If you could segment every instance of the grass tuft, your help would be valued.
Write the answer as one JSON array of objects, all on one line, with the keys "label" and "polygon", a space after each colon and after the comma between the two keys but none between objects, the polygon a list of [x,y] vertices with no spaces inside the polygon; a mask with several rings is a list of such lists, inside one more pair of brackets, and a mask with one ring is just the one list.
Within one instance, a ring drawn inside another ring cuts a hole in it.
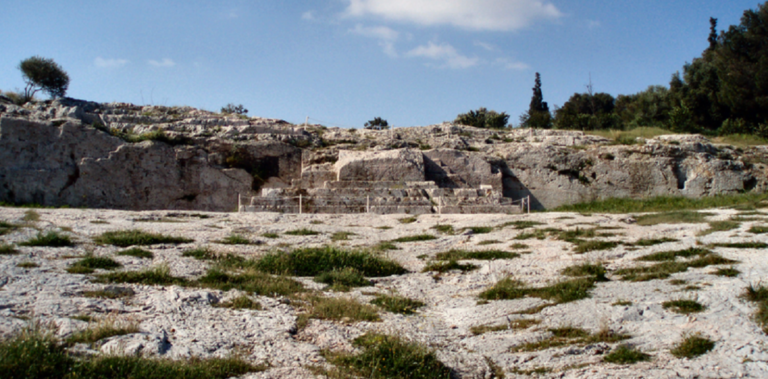
[{"label": "grass tuft", "polygon": [[493,325],[492,326],[486,325],[471,327],[470,330],[474,335],[478,335],[490,332],[510,330],[519,330],[526,329],[532,326],[537,325],[541,322],[535,319],[519,319],[510,321],[507,324]]},{"label": "grass tuft", "polygon": [[405,217],[407,218],[402,218],[397,220],[402,224],[408,224],[413,223],[417,221],[417,217]]},{"label": "grass tuft", "polygon": [[549,329],[551,336],[540,341],[527,343],[512,348],[511,352],[526,352],[544,350],[563,346],[602,343],[613,343],[632,338],[628,335],[614,332],[608,329],[604,329],[592,334],[581,328],[569,327],[565,327]]},{"label": "grass tuft", "polygon": [[713,221],[709,222],[709,229],[703,230],[696,234],[699,236],[705,236],[717,232],[727,231],[739,228],[741,224],[738,222],[726,220],[727,221]]},{"label": "grass tuft", "polygon": [[452,225],[446,225],[438,224],[432,227],[432,228],[441,233],[451,235],[455,233],[454,229]]},{"label": "grass tuft", "polygon": [[703,213],[695,211],[685,210],[677,210],[679,211],[674,211],[659,213],[642,215],[636,217],[637,225],[644,226],[648,226],[660,224],[698,223],[702,223],[706,222],[705,217],[713,215],[708,213]]},{"label": "grass tuft", "polygon": [[536,297],[547,300],[551,300],[557,303],[565,303],[583,299],[589,297],[589,292],[594,286],[595,280],[592,278],[582,278],[556,283],[547,287],[534,288],[524,287],[522,282],[509,278],[505,278],[498,282],[492,287],[479,295],[480,299],[491,300],[518,299],[527,296]]},{"label": "grass tuft", "polygon": [[479,266],[472,264],[461,264],[454,260],[449,261],[431,262],[425,266],[422,272],[436,272],[443,273],[448,272],[454,270],[459,270],[463,272],[473,271],[479,268]]},{"label": "grass tuft", "polygon": [[304,228],[300,228],[302,229],[298,229],[290,231],[285,232],[286,235],[301,236],[306,236],[317,235],[321,234],[319,232]]},{"label": "grass tuft", "polygon": [[66,339],[68,343],[92,343],[113,336],[131,334],[139,332],[138,324],[133,323],[119,323],[112,318],[108,318],[75,333],[74,333]]},{"label": "grass tuft", "polygon": [[120,263],[109,257],[100,257],[88,256],[70,265],[67,271],[71,273],[83,274],[92,273],[95,269],[112,270],[122,267]]},{"label": "grass tuft", "polygon": [[68,236],[60,234],[54,231],[51,231],[45,234],[40,233],[34,238],[28,241],[19,244],[20,246],[43,247],[70,247],[75,245]]},{"label": "grass tuft", "polygon": [[289,253],[269,253],[255,263],[255,268],[261,271],[276,274],[285,274],[297,276],[314,276],[324,273],[349,267],[357,269],[364,275],[370,277],[379,277],[404,274],[408,271],[395,262],[366,251],[349,251],[330,246],[325,247],[296,249]]},{"label": "grass tuft", "polygon": [[152,252],[139,248],[135,247],[117,253],[117,255],[126,256],[130,256],[138,258],[149,259],[155,258]]},{"label": "grass tuft", "polygon": [[745,249],[761,249],[768,248],[768,244],[761,242],[739,242],[735,243],[714,243],[707,246],[714,247],[732,248]]},{"label": "grass tuft", "polygon": [[538,225],[543,225],[543,223],[535,221],[528,221],[522,220],[520,221],[514,221],[505,223],[501,225],[500,224],[500,228],[504,228],[509,226],[513,226],[514,228],[515,229],[519,230],[524,229],[531,228]]},{"label": "grass tuft", "polygon": [[421,235],[417,235],[401,237],[393,240],[390,242],[401,242],[399,243],[408,242],[413,242],[426,241],[438,239],[435,236],[427,234],[423,234]]},{"label": "grass tuft", "polygon": [[665,238],[655,239],[641,239],[631,244],[631,245],[645,247],[652,246],[669,242],[677,242],[678,240],[670,238],[664,237]]},{"label": "grass tuft", "polygon": [[671,309],[673,312],[683,314],[696,313],[704,311],[706,307],[694,300],[688,299],[679,299],[675,300],[667,301],[662,303],[663,309]]},{"label": "grass tuft", "polygon": [[715,344],[716,343],[701,335],[697,333],[698,334],[684,335],[682,340],[669,352],[678,358],[688,358],[690,359],[705,354],[714,348]]},{"label": "grass tuft", "polygon": [[127,247],[137,245],[172,244],[179,244],[193,242],[193,240],[188,238],[169,236],[158,234],[145,232],[137,229],[126,230],[106,232],[94,238],[94,242],[101,244],[106,244],[121,247]]},{"label": "grass tuft", "polygon": [[485,234],[490,233],[495,229],[492,227],[484,227],[476,226],[472,227],[468,227],[464,229],[470,231],[474,234]]},{"label": "grass tuft", "polygon": [[579,240],[575,242],[575,247],[574,252],[578,254],[586,253],[592,251],[597,251],[613,249],[620,244],[618,242],[610,241],[588,240]]},{"label": "grass tuft", "polygon": [[0,221],[0,235],[8,234],[9,233],[17,229],[19,227],[18,226],[4,221]]},{"label": "grass tuft", "polygon": [[370,322],[381,321],[376,308],[367,304],[362,304],[351,298],[337,298],[315,297],[310,299],[311,309],[309,313],[304,316],[308,318],[352,322],[368,321]]},{"label": "grass tuft", "polygon": [[622,344],[613,350],[602,359],[606,362],[617,364],[632,364],[644,361],[650,361],[651,356],[638,350],[634,347]]},{"label": "grass tuft", "polygon": [[16,267],[23,268],[27,269],[40,267],[40,265],[34,262],[26,261],[25,261],[17,264]]},{"label": "grass tuft", "polygon": [[757,303],[757,310],[754,316],[756,322],[762,327],[764,332],[768,334],[768,288],[763,286],[754,287],[754,285],[750,285],[746,290],[743,296],[745,298],[749,301]]},{"label": "grass tuft", "polygon": [[334,241],[344,241],[349,240],[349,236],[357,235],[356,234],[352,232],[348,232],[342,231],[340,232],[336,232],[331,236],[331,240]]},{"label": "grass tuft", "polygon": [[13,245],[0,244],[0,255],[14,255],[18,254],[18,252]]},{"label": "grass tuft", "polygon": [[263,233],[262,236],[263,237],[271,239],[275,239],[279,238],[279,235],[276,233],[271,233],[267,232],[269,233]]},{"label": "grass tuft", "polygon": [[142,271],[121,271],[98,275],[94,281],[102,283],[127,283],[134,284],[157,285],[184,285],[188,283],[187,279],[171,276],[170,269],[166,266],[160,266]]},{"label": "grass tuft", "polygon": [[600,263],[596,264],[584,263],[584,264],[572,266],[566,268],[561,271],[562,275],[578,277],[592,277],[596,281],[600,282],[609,280],[605,277],[606,271],[605,267]]},{"label": "grass tuft", "polygon": [[747,194],[724,195],[696,198],[663,196],[646,199],[614,198],[604,200],[560,206],[552,211],[557,212],[607,213],[619,214],[624,213],[662,212],[707,209],[738,206],[753,209],[763,207],[760,203],[768,198],[768,194],[746,193]]},{"label": "grass tuft", "polygon": [[219,241],[221,244],[234,245],[248,245],[253,244],[253,242],[247,238],[240,235],[234,234],[232,234]]},{"label": "grass tuft", "polygon": [[378,294],[371,302],[371,304],[377,305],[390,312],[403,314],[406,315],[411,315],[419,308],[425,305],[423,302],[400,296]]},{"label": "grass tuft", "polygon": [[224,302],[217,303],[213,305],[214,307],[236,309],[263,310],[261,304],[244,295],[243,295]]},{"label": "grass tuft", "polygon": [[755,225],[757,226],[752,226],[748,231],[749,233],[756,234],[763,234],[768,233],[768,226],[762,225]]},{"label": "grass tuft", "polygon": [[200,285],[225,291],[236,289],[264,296],[286,296],[301,292],[305,290],[302,284],[290,278],[279,276],[275,276],[253,270],[247,270],[242,273],[229,273],[217,268],[212,268],[202,277],[197,281]]},{"label": "grass tuft", "polygon": [[513,259],[519,257],[519,254],[498,250],[469,251],[453,249],[447,252],[439,253],[435,256],[436,260],[448,261],[453,260],[484,260],[507,259]]},{"label": "grass tuft", "polygon": [[737,269],[734,267],[730,267],[728,268],[720,268],[716,270],[713,274],[718,276],[729,277],[737,277],[739,276],[741,272]]},{"label": "grass tuft", "polygon": [[340,291],[347,291],[352,287],[363,287],[372,285],[372,282],[366,279],[360,271],[353,267],[347,267],[340,269],[334,269],[330,271],[321,273],[313,279],[317,282],[330,285],[332,289]]}]

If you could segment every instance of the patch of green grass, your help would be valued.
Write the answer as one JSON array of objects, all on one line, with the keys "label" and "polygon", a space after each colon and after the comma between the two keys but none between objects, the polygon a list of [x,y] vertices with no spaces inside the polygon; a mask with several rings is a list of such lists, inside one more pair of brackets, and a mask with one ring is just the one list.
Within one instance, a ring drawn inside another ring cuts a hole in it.
[{"label": "patch of green grass", "polygon": [[469,328],[473,335],[478,335],[490,332],[509,330],[519,330],[526,329],[532,326],[537,325],[541,322],[535,319],[520,319],[516,320],[510,320],[508,324],[492,325],[482,325]]},{"label": "patch of green grass", "polygon": [[182,252],[182,256],[186,257],[190,257],[194,258],[198,260],[216,260],[220,257],[216,252],[209,247],[203,246],[204,247],[199,247],[192,249],[186,250]]},{"label": "patch of green grass", "polygon": [[17,251],[13,245],[0,244],[0,255],[14,255],[18,254],[18,249]]},{"label": "patch of green grass", "polygon": [[135,295],[135,293],[132,289],[121,287],[109,286],[99,290],[87,291],[83,291],[82,294],[83,297],[94,298],[102,298],[115,299],[129,297]]},{"label": "patch of green grass", "polygon": [[233,245],[248,245],[253,244],[253,242],[247,238],[243,236],[235,234],[231,234],[220,241],[218,242],[222,244]]},{"label": "patch of green grass", "polygon": [[756,234],[763,234],[768,233],[768,226],[762,225],[755,225],[757,226],[752,226],[748,231],[749,233]]},{"label": "patch of green grass", "polygon": [[206,274],[198,280],[199,284],[205,287],[218,289],[224,291],[228,291],[232,289],[236,289],[264,296],[286,296],[301,292],[305,290],[302,284],[290,278],[282,276],[275,276],[253,270],[247,270],[241,273],[233,273],[227,272],[218,268],[213,268],[208,270]]},{"label": "patch of green grass", "polygon": [[711,139],[713,143],[722,144],[727,144],[736,147],[747,147],[763,145],[767,145],[768,141],[756,135],[748,134],[731,134],[729,135],[719,136]]},{"label": "patch of green grass", "polygon": [[189,359],[185,360],[154,359],[138,356],[118,356],[114,355],[77,357],[69,354],[65,344],[42,332],[26,330],[0,342],[0,367],[2,367],[4,377],[13,378],[55,378],[76,379],[127,378],[161,379],[166,378],[204,379],[224,379],[252,372],[265,370],[266,366],[253,366],[238,358]]},{"label": "patch of green grass", "polygon": [[612,249],[619,245],[619,242],[610,241],[588,240],[577,240],[575,244],[574,252],[578,254],[583,254],[588,252],[593,251],[607,250]]},{"label": "patch of green grass", "polygon": [[67,270],[67,272],[81,274],[90,273],[94,272],[95,269],[112,270],[122,267],[120,263],[109,257],[101,257],[87,256],[78,261],[71,264]]},{"label": "patch of green grass", "polygon": [[678,299],[676,300],[667,301],[662,303],[663,309],[669,309],[676,313],[687,314],[692,313],[696,313],[704,311],[706,307],[694,300],[688,299]]},{"label": "patch of green grass", "polygon": [[526,296],[530,296],[553,301],[557,303],[565,303],[583,299],[589,297],[589,292],[594,286],[595,280],[592,278],[580,278],[556,283],[546,287],[532,288],[526,287],[519,281],[509,278],[505,278],[496,283],[494,286],[483,292],[478,296],[482,299],[492,300],[518,299]]},{"label": "patch of green grass", "polygon": [[636,217],[637,225],[644,226],[648,226],[660,224],[696,223],[702,223],[706,222],[705,217],[713,215],[712,214],[693,211],[671,211],[668,212],[649,214],[638,216]]},{"label": "patch of green grass", "polygon": [[75,245],[68,236],[59,234],[59,232],[51,231],[45,234],[40,233],[34,238],[25,242],[20,243],[19,246],[44,247],[70,247]]},{"label": "patch of green grass", "polygon": [[757,303],[757,311],[754,316],[756,322],[762,327],[764,332],[768,334],[768,287],[751,285],[745,289],[745,293],[742,296],[749,301]]},{"label": "patch of green grass", "polygon": [[761,242],[738,242],[736,243],[717,243],[707,245],[713,247],[736,248],[741,249],[761,249],[768,248],[768,244]]},{"label": "patch of green grass", "polygon": [[670,238],[664,237],[665,238],[653,239],[640,239],[630,245],[637,246],[646,247],[671,242],[677,242],[678,240]]},{"label": "patch of green grass", "polygon": [[213,305],[214,307],[236,309],[262,310],[263,308],[261,304],[253,300],[249,296],[242,295],[225,302],[220,302]]},{"label": "patch of green grass", "polygon": [[651,356],[638,350],[634,347],[622,344],[614,349],[602,358],[605,362],[617,364],[632,364],[644,361],[650,361]]},{"label": "patch of green grass", "polygon": [[461,264],[454,260],[448,260],[450,261],[431,262],[425,266],[422,272],[436,272],[443,273],[448,272],[454,270],[459,270],[463,272],[473,271],[479,268],[479,266],[472,264]]},{"label": "patch of green grass", "polygon": [[180,244],[193,242],[194,240],[182,237],[168,236],[159,234],[146,232],[136,229],[131,230],[125,230],[106,232],[94,238],[94,242],[101,244],[106,244],[121,247],[127,247],[137,245],[145,246],[159,244]]},{"label": "patch of green grass", "polygon": [[93,224],[109,224],[109,222],[104,220],[91,220],[90,223]]},{"label": "patch of green grass", "polygon": [[498,244],[502,243],[502,241],[496,240],[485,240],[477,243],[477,245],[482,246],[489,245]]},{"label": "patch of green grass", "polygon": [[120,323],[110,317],[97,323],[83,330],[78,331],[74,333],[67,338],[67,343],[92,343],[110,337],[120,335],[130,334],[139,332],[138,325],[133,323]]},{"label": "patch of green grass", "polygon": [[665,251],[647,255],[637,258],[638,261],[654,261],[658,262],[667,261],[675,261],[675,259],[679,257],[686,258],[690,258],[695,256],[702,257],[713,254],[713,252],[709,250],[701,248],[692,247],[687,249],[674,251]]},{"label": "patch of green grass", "polygon": [[351,298],[338,298],[314,297],[309,300],[311,305],[311,309],[304,317],[307,319],[319,319],[352,322],[367,321],[371,322],[380,321],[380,319],[376,308],[367,304],[362,304]]},{"label": "patch of green grass", "polygon": [[25,214],[22,219],[22,220],[26,222],[35,222],[40,221],[40,214],[38,213],[34,210],[27,210],[26,212],[25,210]]},{"label": "patch of green grass", "polygon": [[425,305],[423,302],[400,296],[379,294],[370,303],[379,306],[390,312],[403,314],[406,315],[411,315],[419,308]]},{"label": "patch of green grass", "polygon": [[513,226],[515,228],[513,229],[518,229],[518,230],[531,228],[538,225],[543,225],[543,223],[535,221],[531,221],[519,220],[521,221],[517,221],[507,222],[499,226],[499,228],[504,228],[509,226]]},{"label": "patch of green grass", "polygon": [[473,227],[469,227],[465,228],[465,230],[469,230],[474,234],[485,234],[490,233],[495,229],[492,227],[485,227],[475,226]]},{"label": "patch of green grass", "polygon": [[362,351],[354,356],[345,354],[333,355],[326,353],[326,359],[339,367],[343,375],[376,379],[451,379],[451,370],[438,360],[434,352],[419,344],[407,341],[399,337],[376,334],[366,334],[354,340],[353,344]]},{"label": "patch of green grass", "polygon": [[519,243],[514,243],[509,246],[510,249],[518,250],[521,249],[525,249],[529,248],[529,246],[525,244]]},{"label": "patch of green grass", "polygon": [[323,283],[331,286],[331,289],[342,291],[346,291],[353,287],[363,287],[372,285],[372,282],[365,278],[362,272],[353,267],[347,267],[340,269],[334,269],[330,271],[321,273],[314,278],[315,282]]},{"label": "patch of green grass", "polygon": [[720,268],[716,270],[713,274],[715,275],[727,277],[737,277],[739,276],[741,272],[737,269],[734,267],[730,267],[728,268]]},{"label": "patch of green grass", "polygon": [[628,306],[633,305],[633,302],[625,300],[618,300],[611,304],[613,306]]},{"label": "patch of green grass", "polygon": [[454,229],[452,225],[437,224],[431,228],[441,233],[451,235],[455,233]]},{"label": "patch of green grass", "polygon": [[20,268],[23,268],[27,269],[40,267],[38,263],[28,261],[24,261],[17,264],[16,266]]},{"label": "patch of green grass", "polygon": [[527,343],[512,348],[511,352],[526,352],[544,350],[557,347],[573,345],[579,345],[599,343],[612,343],[632,338],[628,335],[614,332],[607,329],[601,330],[594,334],[591,334],[585,330],[573,327],[562,327],[549,329],[551,336],[540,341]]},{"label": "patch of green grass", "polygon": [[331,240],[334,241],[342,241],[349,240],[349,236],[357,235],[355,233],[342,231],[340,232],[336,232],[331,236]]},{"label": "patch of green grass", "polygon": [[408,242],[416,242],[434,240],[438,238],[434,236],[427,234],[423,234],[421,235],[416,235],[401,237],[393,240],[390,242],[397,242],[401,243]]},{"label": "patch of green grass", "polygon": [[400,250],[399,249],[394,243],[389,242],[384,241],[386,242],[381,242],[377,244],[372,247],[372,250],[377,251]]},{"label": "patch of green grass", "polygon": [[135,247],[117,253],[117,255],[126,256],[130,256],[138,258],[149,259],[155,258],[152,252],[136,247]]},{"label": "patch of green grass", "polygon": [[187,279],[171,276],[170,269],[166,266],[160,266],[142,271],[126,271],[114,272],[98,275],[94,281],[98,283],[127,283],[134,284],[157,285],[184,285],[188,283]]},{"label": "patch of green grass", "polygon": [[678,279],[673,279],[669,281],[670,284],[675,285],[683,285],[687,283],[687,281],[686,280]]},{"label": "patch of green grass", "polygon": [[408,224],[413,223],[417,221],[417,217],[405,217],[407,218],[402,218],[397,220],[402,224]]},{"label": "patch of green grass", "polygon": [[[665,279],[675,273],[688,271],[686,270],[691,267],[696,268],[701,268],[713,265],[732,264],[737,262],[720,256],[705,249],[697,248],[690,248],[685,250],[675,251],[661,252],[638,258],[638,260],[653,261],[659,261],[660,263],[650,266],[643,266],[626,268],[615,271],[615,274],[622,276],[622,280],[635,281],[647,281],[657,279]],[[695,259],[682,261],[676,260],[677,257],[691,257],[693,256],[697,257]]]},{"label": "patch of green grass", "polygon": [[741,206],[753,209],[762,207],[761,201],[768,199],[768,194],[748,193],[733,195],[724,195],[696,198],[663,196],[645,199],[614,198],[603,200],[562,206],[551,210],[555,212],[575,212],[612,213],[616,214],[627,213],[662,212],[708,209]]},{"label": "patch of green grass", "polygon": [[69,317],[69,318],[85,322],[91,322],[95,320],[95,318],[91,316],[83,314],[79,315]]},{"label": "patch of green grass", "polygon": [[715,347],[715,342],[697,333],[685,336],[684,335],[682,340],[669,352],[678,358],[686,358],[691,359],[707,353]]},{"label": "patch of green grass", "polygon": [[332,246],[297,249],[289,253],[269,253],[256,262],[254,267],[261,271],[276,274],[287,274],[297,276],[315,276],[325,272],[342,269],[348,267],[355,268],[368,277],[378,277],[403,274],[408,271],[397,263],[373,253],[365,251],[352,251],[340,249]]},{"label": "patch of green grass", "polygon": [[519,257],[519,254],[500,250],[492,250],[470,251],[454,249],[447,252],[439,253],[435,256],[435,260],[449,261],[452,260],[484,260],[507,259],[513,259]]},{"label": "patch of green grass", "polygon": [[324,224],[324,222],[320,220],[314,220],[310,221],[310,224],[316,225],[320,224]]},{"label": "patch of green grass", "polygon": [[381,227],[377,227],[376,229],[384,230],[388,230],[393,228],[389,226],[379,226]]},{"label": "patch of green grass", "polygon": [[279,238],[279,235],[276,233],[264,233],[260,236],[271,239],[275,239]]},{"label": "patch of green grass", "polygon": [[8,234],[9,233],[17,229],[19,227],[18,226],[4,221],[0,221],[0,235]]},{"label": "patch of green grass", "polygon": [[709,229],[703,230],[696,234],[699,236],[705,236],[717,232],[727,231],[739,228],[741,224],[739,222],[731,221],[725,220],[727,221],[709,221]]},{"label": "patch of green grass", "polygon": [[601,263],[595,264],[587,263],[583,263],[585,264],[571,266],[564,269],[561,272],[562,275],[577,277],[591,277],[600,282],[604,281],[608,281],[605,275],[607,271]]},{"label": "patch of green grass", "polygon": [[303,228],[299,229],[285,232],[284,234],[288,235],[299,236],[304,236],[319,235],[320,233],[309,229]]}]

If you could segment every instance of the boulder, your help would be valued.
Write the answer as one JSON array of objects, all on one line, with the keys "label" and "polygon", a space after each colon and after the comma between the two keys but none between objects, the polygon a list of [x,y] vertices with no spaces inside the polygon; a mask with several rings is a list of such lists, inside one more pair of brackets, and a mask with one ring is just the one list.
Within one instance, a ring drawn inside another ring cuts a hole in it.
[{"label": "boulder", "polygon": [[400,149],[394,150],[365,152],[355,151],[340,151],[338,160],[335,164],[338,181],[423,181],[425,177],[424,159],[421,152],[410,149]]}]

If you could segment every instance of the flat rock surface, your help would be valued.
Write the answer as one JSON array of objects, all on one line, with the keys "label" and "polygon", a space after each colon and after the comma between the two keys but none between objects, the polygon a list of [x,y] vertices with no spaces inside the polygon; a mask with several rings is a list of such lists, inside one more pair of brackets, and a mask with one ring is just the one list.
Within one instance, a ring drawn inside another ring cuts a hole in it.
[{"label": "flat rock surface", "polygon": [[[106,338],[93,344],[76,346],[90,353],[147,354],[174,358],[240,355],[255,364],[268,363],[266,372],[247,374],[247,378],[314,378],[312,367],[329,366],[321,351],[354,352],[353,339],[367,332],[394,334],[427,345],[461,378],[491,378],[502,370],[508,378],[535,376],[551,378],[768,378],[768,338],[753,318],[757,306],[741,298],[747,287],[764,282],[768,268],[766,249],[714,247],[711,243],[768,242],[768,235],[749,232],[751,227],[768,225],[768,213],[723,209],[707,210],[706,222],[639,226],[630,215],[543,213],[516,215],[420,215],[411,223],[400,222],[408,215],[305,215],[266,213],[236,213],[0,208],[0,221],[19,226],[0,236],[0,244],[13,244],[20,254],[0,256],[0,335],[10,335],[34,321],[53,325],[62,338],[90,326],[85,318],[137,325],[138,332]],[[404,275],[372,279],[374,285],[344,293],[332,291],[308,278],[298,278],[305,286],[331,297],[350,297],[366,303],[378,293],[405,296],[427,304],[409,317],[380,310],[380,322],[343,322],[311,319],[305,328],[297,328],[296,317],[304,309],[293,299],[249,295],[263,310],[236,310],[212,306],[245,293],[194,287],[94,283],[95,274],[69,274],[66,269],[84,255],[109,256],[124,265],[118,270],[135,271],[165,265],[173,275],[193,279],[201,277],[213,263],[182,256],[184,250],[206,246],[217,252],[256,258],[270,252],[329,245],[360,250],[397,238],[420,234],[434,234],[435,240],[395,244],[399,249],[381,252],[411,272]],[[569,266],[600,262],[606,267],[609,281],[598,282],[588,298],[559,305],[533,296],[512,300],[480,301],[478,295],[505,277],[512,277],[534,288],[569,279],[560,272]],[[700,246],[739,263],[690,269],[667,278],[640,282],[624,281],[616,270],[650,264],[635,259],[652,253],[685,249]],[[514,351],[524,344],[551,337],[550,328],[578,327],[593,333],[607,329],[632,336],[623,342],[651,355],[650,361],[627,365],[605,363],[602,358],[620,343],[577,343],[531,351]],[[122,248],[94,243],[92,239],[106,231],[134,229],[194,239],[192,243],[147,246],[155,258],[145,259],[116,255]],[[433,256],[452,249],[476,251],[493,249],[521,253],[514,259],[461,261],[480,266],[474,271],[421,272]],[[573,244],[552,236],[522,239],[526,234],[545,227],[560,230],[595,229],[604,235],[589,239],[619,242],[614,248],[577,254]],[[716,342],[713,350],[695,359],[679,359],[669,352],[684,335],[699,333]],[[76,242],[75,247],[26,247],[17,245],[47,231],[57,231]],[[695,300],[707,307],[699,313],[679,314],[663,307],[662,302],[682,299]],[[474,327],[503,325],[520,320],[536,320],[525,328],[472,333]],[[738,228],[706,234],[710,222],[736,218]],[[249,245],[226,245],[218,242],[234,233],[261,243]],[[85,296],[99,289],[126,296],[114,299]],[[716,269],[733,267],[741,272],[737,277],[715,276]],[[670,241],[650,246],[633,245],[637,240],[666,238]],[[318,235],[294,236],[284,232],[303,228],[317,231]],[[540,223],[524,230],[507,223],[530,220]],[[454,234],[442,234],[433,228],[437,225],[452,225]],[[336,232],[350,232],[348,240],[332,241]],[[265,238],[264,233],[275,233],[278,238]],[[37,267],[18,267],[32,261]],[[488,230],[470,230],[475,227],[492,227]]]}]

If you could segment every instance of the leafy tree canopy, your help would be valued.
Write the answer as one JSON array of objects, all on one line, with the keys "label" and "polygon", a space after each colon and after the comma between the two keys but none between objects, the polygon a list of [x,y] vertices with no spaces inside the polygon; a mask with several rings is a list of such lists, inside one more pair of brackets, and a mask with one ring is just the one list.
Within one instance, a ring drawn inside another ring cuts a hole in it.
[{"label": "leafy tree canopy", "polygon": [[487,110],[484,106],[475,111],[471,110],[467,113],[459,114],[454,121],[455,124],[459,124],[481,128],[494,129],[502,129],[506,127],[510,116],[504,112],[500,113],[492,110]]},{"label": "leafy tree canopy", "polygon": [[26,85],[24,92],[25,98],[32,99],[35,93],[41,90],[48,93],[53,98],[64,97],[68,88],[69,81],[69,77],[65,71],[56,63],[51,59],[45,58],[38,56],[34,56],[20,62],[19,67]]},{"label": "leafy tree canopy", "polygon": [[364,124],[364,128],[366,129],[373,130],[385,130],[389,129],[389,126],[387,120],[385,120],[380,117],[376,117],[372,120],[370,120]]}]

